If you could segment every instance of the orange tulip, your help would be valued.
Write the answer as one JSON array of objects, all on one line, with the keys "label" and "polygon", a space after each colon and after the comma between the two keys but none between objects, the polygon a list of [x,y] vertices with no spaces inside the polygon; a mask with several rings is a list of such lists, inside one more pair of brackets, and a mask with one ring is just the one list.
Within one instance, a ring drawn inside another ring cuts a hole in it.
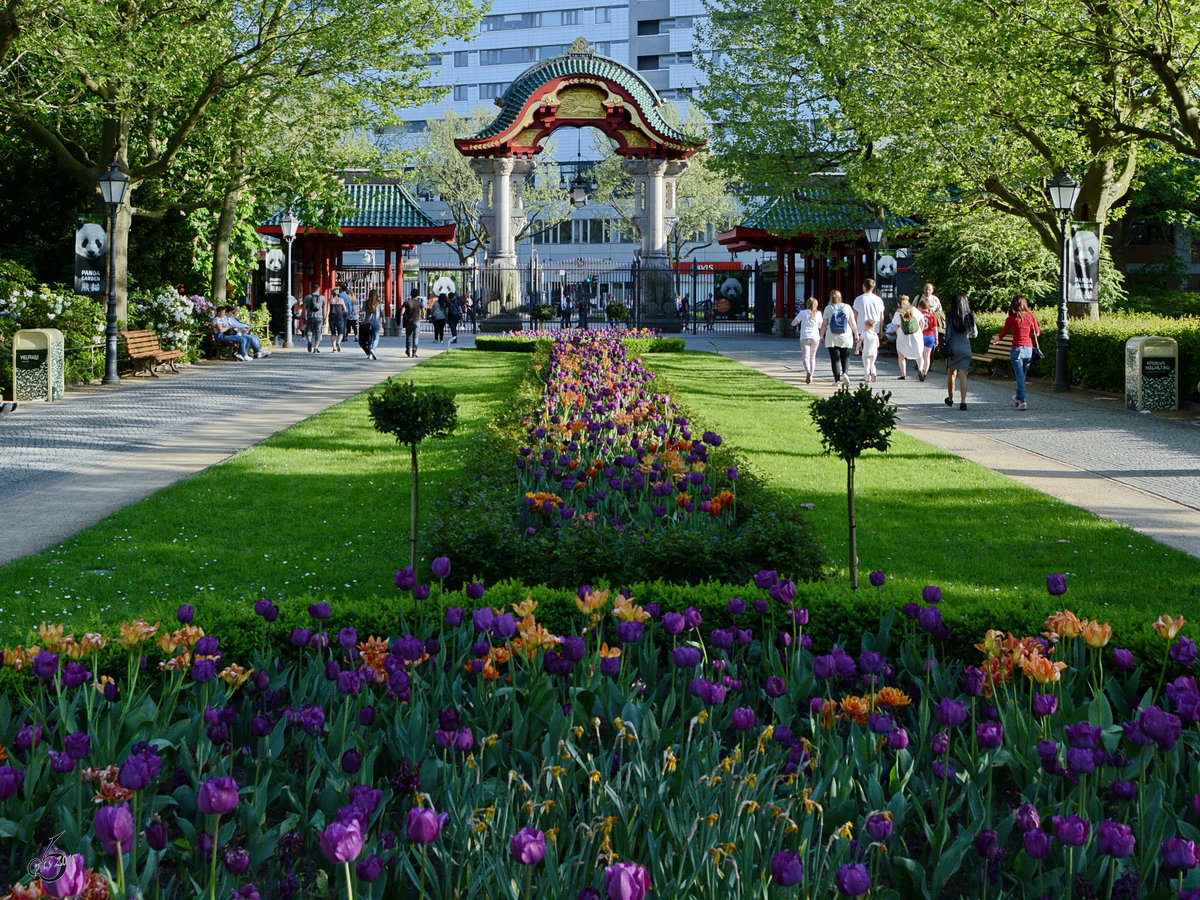
[{"label": "orange tulip", "polygon": [[1185,618],[1181,615],[1177,619],[1173,619],[1167,614],[1162,614],[1158,618],[1153,626],[1155,632],[1162,638],[1169,641],[1173,640],[1182,628],[1185,623]]},{"label": "orange tulip", "polygon": [[1072,638],[1078,637],[1082,630],[1083,624],[1073,613],[1068,610],[1063,611],[1052,615],[1047,619],[1044,627],[1058,636]]},{"label": "orange tulip", "polygon": [[1097,649],[1103,648],[1111,641],[1113,630],[1110,624],[1093,621],[1085,621],[1082,632],[1082,636],[1085,642],[1090,648]]}]

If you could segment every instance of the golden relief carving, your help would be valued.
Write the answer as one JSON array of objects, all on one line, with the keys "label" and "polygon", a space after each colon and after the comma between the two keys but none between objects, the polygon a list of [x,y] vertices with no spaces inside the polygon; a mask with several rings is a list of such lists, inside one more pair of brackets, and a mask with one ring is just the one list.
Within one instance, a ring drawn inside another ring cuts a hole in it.
[{"label": "golden relief carving", "polygon": [[597,118],[602,119],[607,117],[607,111],[605,107],[606,93],[590,87],[572,86],[559,90],[559,104],[556,115],[560,118],[572,118],[576,119]]},{"label": "golden relief carving", "polygon": [[620,131],[627,147],[634,148],[649,148],[651,144],[650,140],[641,132],[628,129],[624,129]]},{"label": "golden relief carving", "polygon": [[537,127],[532,127],[521,131],[512,142],[513,146],[527,148],[536,148],[538,136],[541,134],[542,129]]}]

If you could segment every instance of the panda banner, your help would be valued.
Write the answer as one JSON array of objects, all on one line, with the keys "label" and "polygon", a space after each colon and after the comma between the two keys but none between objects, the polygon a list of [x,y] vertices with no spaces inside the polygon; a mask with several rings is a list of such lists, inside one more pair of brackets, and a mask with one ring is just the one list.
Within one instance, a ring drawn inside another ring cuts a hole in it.
[{"label": "panda banner", "polygon": [[1101,251],[1099,222],[1073,222],[1071,229],[1071,238],[1068,249],[1070,259],[1068,268],[1067,297],[1070,302],[1089,303],[1098,301],[1098,282]]},{"label": "panda banner", "polygon": [[75,268],[74,289],[78,294],[102,297],[105,293],[106,249],[107,245],[105,229],[99,225],[91,223],[83,223],[77,230],[75,236]]}]

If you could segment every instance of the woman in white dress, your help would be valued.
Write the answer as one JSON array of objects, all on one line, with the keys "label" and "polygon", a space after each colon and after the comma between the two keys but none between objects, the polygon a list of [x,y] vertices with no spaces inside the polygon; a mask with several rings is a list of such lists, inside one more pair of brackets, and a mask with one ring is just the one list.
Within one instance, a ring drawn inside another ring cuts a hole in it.
[{"label": "woman in white dress", "polygon": [[924,319],[920,311],[912,305],[908,295],[901,295],[898,307],[892,319],[895,333],[897,354],[900,370],[899,380],[906,379],[907,360],[913,360],[919,371],[921,358],[924,351],[923,331],[924,327]]},{"label": "woman in white dress", "polygon": [[816,297],[809,297],[805,303],[804,307],[792,321],[791,326],[800,328],[799,335],[803,357],[803,363],[806,376],[806,384],[811,383],[815,368],[816,355],[821,339],[822,314],[819,309],[819,302]]}]

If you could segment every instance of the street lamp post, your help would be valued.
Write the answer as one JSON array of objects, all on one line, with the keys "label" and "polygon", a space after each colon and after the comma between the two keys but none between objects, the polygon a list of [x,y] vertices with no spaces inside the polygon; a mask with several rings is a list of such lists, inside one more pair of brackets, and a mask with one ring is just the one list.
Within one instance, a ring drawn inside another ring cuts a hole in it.
[{"label": "street lamp post", "polygon": [[872,222],[864,227],[864,234],[871,249],[871,267],[870,278],[876,279],[878,270],[878,249],[882,241],[883,235],[885,230],[883,225],[877,222]]},{"label": "street lamp post", "polygon": [[291,348],[293,344],[293,317],[291,289],[292,285],[292,269],[291,254],[292,244],[298,229],[299,221],[295,214],[290,209],[281,222],[281,231],[287,245],[287,264],[285,313],[286,327],[284,348]]},{"label": "street lamp post", "polygon": [[1065,170],[1048,184],[1047,191],[1050,201],[1058,215],[1060,226],[1060,283],[1057,324],[1055,380],[1053,386],[1054,392],[1068,392],[1070,388],[1067,366],[1069,338],[1067,322],[1069,247],[1069,235],[1070,221],[1080,190],[1080,186]]},{"label": "street lamp post", "polygon": [[111,163],[108,171],[98,179],[102,197],[109,210],[108,257],[108,297],[106,323],[105,373],[101,380],[103,384],[120,384],[117,366],[117,337],[115,250],[115,232],[117,211],[124,200],[129,186],[129,178],[120,170],[115,160]]}]

